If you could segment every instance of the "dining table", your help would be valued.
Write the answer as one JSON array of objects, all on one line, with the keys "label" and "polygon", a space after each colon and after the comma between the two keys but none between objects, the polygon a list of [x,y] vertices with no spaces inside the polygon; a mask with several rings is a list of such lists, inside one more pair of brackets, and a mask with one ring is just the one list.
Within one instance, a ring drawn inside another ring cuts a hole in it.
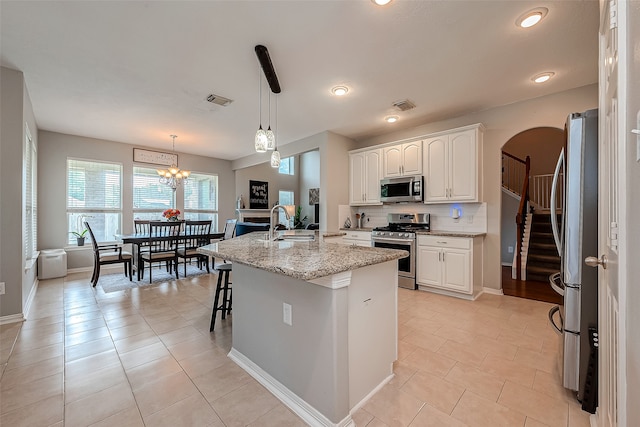
[{"label": "dining table", "polygon": [[[124,244],[132,244],[133,254],[133,267],[136,271],[138,281],[141,279],[139,266],[140,262],[139,258],[140,252],[140,247],[146,243],[156,240],[179,240],[188,239],[197,236],[189,234],[186,230],[181,230],[178,234],[167,236],[153,236],[148,233],[118,234],[114,235],[116,239]],[[224,232],[211,232],[208,237],[210,241],[220,240],[224,238]],[[202,237],[202,235],[198,233],[197,237]]]}]

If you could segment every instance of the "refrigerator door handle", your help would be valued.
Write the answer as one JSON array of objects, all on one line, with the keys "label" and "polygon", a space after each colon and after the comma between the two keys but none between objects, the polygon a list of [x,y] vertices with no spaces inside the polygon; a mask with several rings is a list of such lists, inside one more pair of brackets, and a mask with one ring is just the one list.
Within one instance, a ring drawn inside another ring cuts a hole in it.
[{"label": "refrigerator door handle", "polygon": [[[549,321],[550,323],[554,329],[558,334],[558,335],[562,335],[563,331],[562,327],[558,327],[555,322],[554,317],[554,315],[560,311],[560,307],[559,306],[555,306],[549,311],[548,315]],[[562,320],[560,317],[560,321],[562,322]]]},{"label": "refrigerator door handle", "polygon": [[560,153],[554,174],[552,183],[551,192],[550,204],[551,216],[551,222],[554,240],[557,248],[558,253],[562,258],[562,252],[560,236],[558,227],[556,209],[557,211],[556,201],[557,197],[558,183],[561,167],[565,166],[564,165],[564,149],[562,149]]}]

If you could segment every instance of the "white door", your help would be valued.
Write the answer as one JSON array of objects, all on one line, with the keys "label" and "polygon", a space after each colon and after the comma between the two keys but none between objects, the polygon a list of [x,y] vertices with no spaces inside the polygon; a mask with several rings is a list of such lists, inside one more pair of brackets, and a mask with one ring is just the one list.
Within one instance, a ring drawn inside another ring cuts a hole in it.
[{"label": "white door", "polygon": [[350,204],[361,204],[364,199],[364,193],[365,161],[363,153],[349,154],[350,166],[349,172],[350,176],[349,190]]},{"label": "white door", "polygon": [[448,158],[447,152],[448,146],[448,136],[444,136],[431,138],[424,141],[423,152],[424,156],[425,180],[425,202],[447,201],[448,183],[447,176],[448,168],[447,164]]},{"label": "white door", "polygon": [[416,142],[406,143],[402,145],[402,172],[404,176],[417,175],[421,175],[423,171],[422,164],[422,141],[418,141]]},{"label": "white door", "polygon": [[383,171],[385,178],[396,177],[402,176],[402,172],[401,168],[402,164],[402,158],[401,145],[389,147],[383,149],[383,164],[384,162]]},{"label": "white door", "polygon": [[444,268],[443,287],[455,291],[470,294],[472,293],[472,289],[470,277],[470,252],[465,250],[444,249],[442,255]]},{"label": "white door", "polygon": [[417,257],[417,276],[416,281],[420,284],[432,286],[441,286],[442,280],[441,249],[436,247],[426,246],[420,246],[419,244],[416,257]]},{"label": "white door", "polygon": [[381,167],[382,163],[380,150],[372,150],[364,153],[365,159],[364,196],[364,201],[368,203],[373,203],[380,202],[380,185]]},{"label": "white door", "polygon": [[[599,267],[599,327],[600,349],[599,358],[598,425],[602,427],[613,427],[631,425],[626,423],[626,411],[621,378],[625,378],[625,367],[620,358],[624,353],[624,325],[620,321],[620,308],[619,268],[620,241],[618,234],[618,225],[624,223],[623,212],[618,208],[625,205],[625,174],[624,149],[620,144],[624,141],[625,127],[625,93],[618,88],[626,87],[624,67],[618,67],[620,56],[625,56],[625,43],[626,1],[617,6],[615,1],[603,0],[601,4],[601,25],[599,37],[600,90],[599,101],[599,223],[599,254],[588,254],[601,259],[606,256],[605,268]],[[623,26],[616,26],[616,21]]]},{"label": "white door", "polygon": [[462,132],[450,135],[449,140],[450,147],[449,190],[449,198],[456,201],[476,200],[477,176],[476,168],[477,163],[475,129]]}]

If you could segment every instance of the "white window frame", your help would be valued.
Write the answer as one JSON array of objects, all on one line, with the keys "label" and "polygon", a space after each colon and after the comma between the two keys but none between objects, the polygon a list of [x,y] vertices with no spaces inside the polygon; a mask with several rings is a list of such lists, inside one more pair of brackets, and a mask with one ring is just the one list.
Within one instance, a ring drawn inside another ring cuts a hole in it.
[{"label": "white window frame", "polygon": [[[175,190],[171,190],[172,194],[171,199],[169,202],[169,206],[162,208],[137,208],[135,198],[136,193],[135,188],[136,169],[148,170],[150,176],[155,174],[155,179],[158,180],[158,186],[165,185],[159,183],[159,176],[157,173],[157,169],[144,165],[134,164],[132,171],[132,211],[134,219],[141,219],[162,220],[162,214],[164,210],[171,208],[176,208],[181,210],[176,204],[177,199]],[[168,185],[166,189],[169,189]]]},{"label": "white window frame", "polygon": [[[123,164],[119,162],[113,162],[100,160],[81,158],[68,157],[66,165],[66,174],[65,178],[66,192],[66,198],[65,202],[66,206],[67,222],[70,214],[79,214],[79,222],[84,220],[84,218],[90,218],[92,214],[118,214],[118,218],[117,232],[122,230],[123,205],[122,201],[123,193]],[[119,167],[119,194],[120,192],[119,208],[69,207],[69,171],[70,161],[79,161],[97,164],[114,165]],[[75,224],[67,224],[67,230],[76,230],[83,225],[77,223]],[[75,238],[68,232],[67,245],[74,246]],[[102,240],[99,242],[116,242],[115,235],[113,239]],[[97,234],[97,230],[92,227],[92,231]],[[91,239],[87,232],[86,239]]]},{"label": "white window frame", "polygon": [[23,161],[23,172],[24,176],[23,183],[23,210],[24,214],[23,221],[23,239],[25,266],[28,269],[38,257],[37,244],[37,147],[32,137],[27,123],[25,123],[25,147]]},{"label": "white window frame", "polygon": [[[219,197],[219,178],[217,174],[192,172],[187,183],[183,183],[183,205],[184,218],[187,218],[187,214],[191,213],[194,214],[204,214],[212,216],[212,232],[217,232]],[[206,208],[190,209],[187,208],[187,196],[185,186],[189,185],[189,181],[194,181],[198,177],[206,177],[215,178],[215,209],[210,209]]]}]

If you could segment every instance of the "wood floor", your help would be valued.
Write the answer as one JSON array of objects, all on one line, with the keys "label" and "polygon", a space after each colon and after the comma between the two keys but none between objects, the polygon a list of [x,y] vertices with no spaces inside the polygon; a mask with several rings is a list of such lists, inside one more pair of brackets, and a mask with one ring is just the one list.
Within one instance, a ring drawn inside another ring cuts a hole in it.
[{"label": "wood floor", "polygon": [[511,266],[502,266],[502,287],[504,295],[506,295],[547,302],[557,304],[562,304],[563,300],[562,297],[553,290],[548,282],[515,280],[511,278]]}]

